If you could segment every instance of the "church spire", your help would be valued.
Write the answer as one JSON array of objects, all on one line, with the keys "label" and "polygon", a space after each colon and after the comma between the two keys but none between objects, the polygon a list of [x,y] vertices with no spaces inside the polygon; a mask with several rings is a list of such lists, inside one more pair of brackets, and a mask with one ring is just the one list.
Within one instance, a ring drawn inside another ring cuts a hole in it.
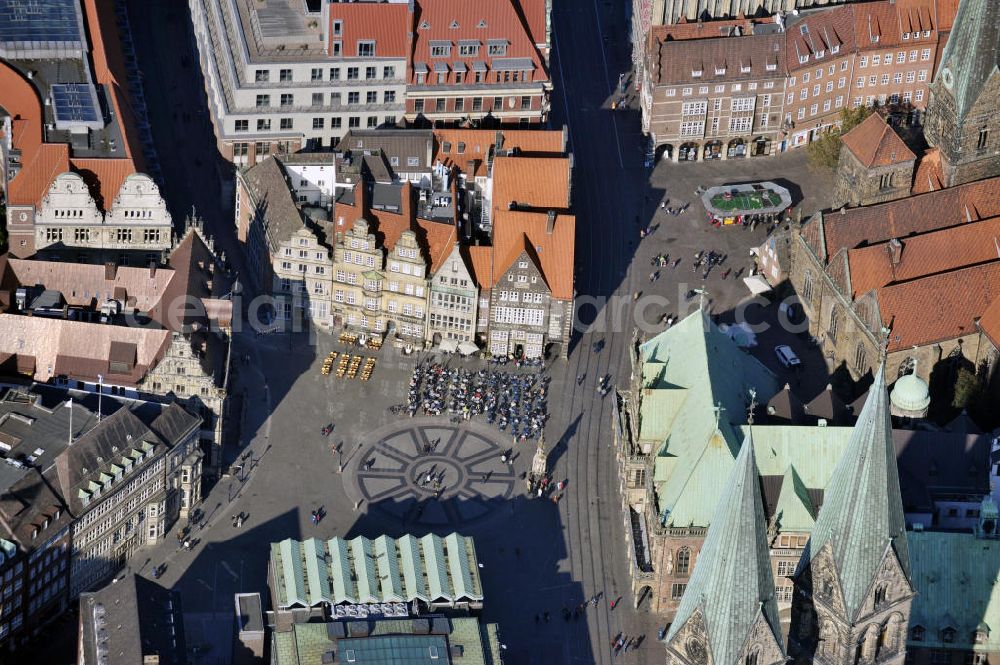
[{"label": "church spire", "polygon": [[844,619],[851,623],[855,620],[885,558],[890,553],[894,555],[903,576],[909,581],[909,563],[905,527],[905,518],[901,498],[885,378],[885,363],[883,358],[856,424],[849,443],[832,475],[810,540],[799,564],[799,573],[810,567],[828,546],[843,600]]},{"label": "church spire", "polygon": [[953,98],[957,120],[962,121],[976,102],[1000,62],[1000,4],[993,0],[961,0],[954,23],[941,59],[941,63],[934,84],[940,83]]},{"label": "church spire", "polygon": [[692,575],[666,639],[668,649],[675,658],[686,663],[705,662],[704,656],[710,653],[712,663],[727,664],[741,662],[751,654],[756,654],[752,661],[764,665],[785,662],[784,649],[775,596],[765,518],[751,433],[749,431],[727,482],[727,488],[718,504]]}]

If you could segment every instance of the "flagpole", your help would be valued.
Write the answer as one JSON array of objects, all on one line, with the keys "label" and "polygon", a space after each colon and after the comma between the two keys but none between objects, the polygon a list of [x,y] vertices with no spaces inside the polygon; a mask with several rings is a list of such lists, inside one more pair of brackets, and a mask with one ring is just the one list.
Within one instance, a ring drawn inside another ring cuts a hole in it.
[{"label": "flagpole", "polygon": [[101,404],[102,406],[103,383],[103,375],[98,374],[98,393],[99,397],[97,418],[98,424],[101,420],[102,411]]},{"label": "flagpole", "polygon": [[69,424],[68,441],[68,445],[72,445],[73,421],[72,417],[73,415],[72,402],[72,398],[65,404],[70,410]]}]

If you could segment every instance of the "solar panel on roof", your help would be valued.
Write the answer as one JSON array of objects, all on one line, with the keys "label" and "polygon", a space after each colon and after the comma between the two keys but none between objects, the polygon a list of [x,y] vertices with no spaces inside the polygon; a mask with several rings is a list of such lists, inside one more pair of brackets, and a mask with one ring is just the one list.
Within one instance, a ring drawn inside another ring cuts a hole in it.
[{"label": "solar panel on roof", "polygon": [[80,38],[80,27],[78,8],[78,0],[0,0],[0,42],[78,42]]},{"label": "solar panel on roof", "polygon": [[57,122],[97,122],[100,118],[89,84],[56,84],[51,86],[52,101]]}]

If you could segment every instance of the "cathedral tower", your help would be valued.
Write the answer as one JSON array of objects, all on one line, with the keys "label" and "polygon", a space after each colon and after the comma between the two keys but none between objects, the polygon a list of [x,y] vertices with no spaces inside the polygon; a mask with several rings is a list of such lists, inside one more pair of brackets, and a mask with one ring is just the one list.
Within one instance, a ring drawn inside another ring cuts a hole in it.
[{"label": "cathedral tower", "polygon": [[737,457],[724,493],[718,504],[692,575],[666,639],[667,665],[779,665],[786,661],[774,590],[765,519],[751,433],[748,435]]},{"label": "cathedral tower", "polygon": [[902,664],[905,654],[906,632],[913,595],[904,520],[883,364],[878,369],[848,446],[833,473],[812,534],[796,572],[789,651],[796,662],[837,665],[871,663]]},{"label": "cathedral tower", "polygon": [[924,125],[925,136],[929,144],[940,151],[943,182],[947,187],[1000,174],[1000,71],[1000,3],[995,0],[961,0],[954,24],[942,57],[938,71],[930,87],[930,94]]}]

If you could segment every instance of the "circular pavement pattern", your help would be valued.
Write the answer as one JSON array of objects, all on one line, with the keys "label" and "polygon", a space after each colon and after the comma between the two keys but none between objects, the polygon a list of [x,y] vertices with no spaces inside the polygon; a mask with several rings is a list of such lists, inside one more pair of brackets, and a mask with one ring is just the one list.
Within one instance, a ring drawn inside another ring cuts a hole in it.
[{"label": "circular pavement pattern", "polygon": [[506,504],[515,491],[518,469],[525,464],[516,447],[514,464],[504,464],[500,457],[510,446],[497,439],[496,430],[474,422],[451,424],[443,417],[419,417],[399,420],[374,431],[365,437],[365,444],[345,472],[351,477],[345,488],[355,501],[362,500],[366,506],[408,525],[416,524],[432,529],[455,528],[482,520]]}]

